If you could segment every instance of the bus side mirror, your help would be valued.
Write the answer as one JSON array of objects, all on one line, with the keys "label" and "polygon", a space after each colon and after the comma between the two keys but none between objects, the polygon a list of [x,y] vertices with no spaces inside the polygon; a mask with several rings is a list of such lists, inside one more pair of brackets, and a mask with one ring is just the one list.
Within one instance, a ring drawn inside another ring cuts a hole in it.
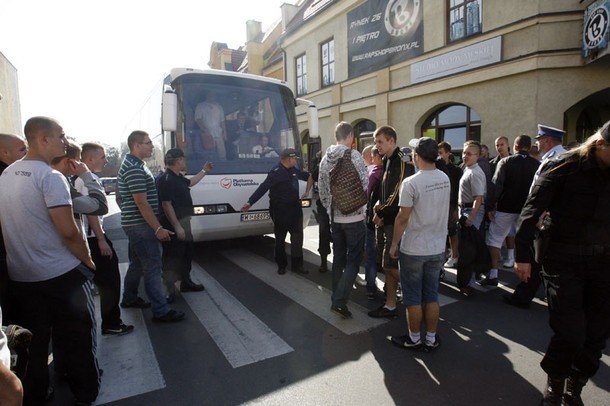
[{"label": "bus side mirror", "polygon": [[162,98],[162,127],[163,131],[173,132],[177,130],[177,117],[178,113],[177,106],[178,105],[177,96],[174,92],[170,91],[164,91]]}]

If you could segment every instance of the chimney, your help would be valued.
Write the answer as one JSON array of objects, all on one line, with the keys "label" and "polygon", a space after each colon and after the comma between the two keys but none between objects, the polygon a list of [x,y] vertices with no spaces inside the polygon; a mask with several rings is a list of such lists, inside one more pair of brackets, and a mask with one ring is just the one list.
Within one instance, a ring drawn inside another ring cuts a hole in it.
[{"label": "chimney", "polygon": [[284,32],[285,31],[287,26],[297,13],[298,9],[299,11],[299,6],[297,5],[287,3],[283,3],[280,7],[281,7],[282,22],[282,32]]},{"label": "chimney", "polygon": [[251,42],[256,40],[259,35],[261,34],[262,30],[261,26],[261,22],[253,20],[249,20],[246,22],[247,28],[247,42]]}]

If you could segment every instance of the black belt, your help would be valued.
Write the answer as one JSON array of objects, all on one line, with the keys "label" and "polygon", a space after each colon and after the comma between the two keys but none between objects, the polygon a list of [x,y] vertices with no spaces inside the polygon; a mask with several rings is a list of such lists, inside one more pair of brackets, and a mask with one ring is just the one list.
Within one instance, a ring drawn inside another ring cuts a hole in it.
[{"label": "black belt", "polygon": [[598,245],[600,244],[582,245],[568,244],[550,241],[550,248],[556,251],[566,254],[570,255],[589,256],[610,256],[610,245]]},{"label": "black belt", "polygon": [[464,208],[473,208],[473,203],[463,203],[459,204],[459,207]]}]

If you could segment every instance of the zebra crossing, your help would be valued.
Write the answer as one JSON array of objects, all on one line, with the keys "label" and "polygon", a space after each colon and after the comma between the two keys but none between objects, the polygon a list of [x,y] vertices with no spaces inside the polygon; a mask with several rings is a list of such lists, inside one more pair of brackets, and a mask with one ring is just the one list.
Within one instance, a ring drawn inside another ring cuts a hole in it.
[{"label": "zebra crossing", "polygon": [[[206,290],[201,293],[182,295],[187,305],[207,332],[232,368],[238,368],[295,351],[292,347],[222,286],[205,268],[193,262],[192,278],[204,284]],[[166,388],[166,383],[155,354],[150,333],[144,318],[149,316],[149,311],[136,309],[124,309],[122,315],[124,322],[136,326],[133,333],[122,337],[98,336],[98,357],[100,366],[104,371],[101,390],[96,404],[102,404]],[[304,276],[289,272],[284,275],[277,275],[276,264],[272,261],[244,248],[228,248],[218,253],[223,257],[328,324],[347,335],[358,334],[375,328],[387,322],[387,319],[375,319],[367,316],[369,309],[355,302],[350,302],[349,306],[354,318],[345,320],[330,312],[330,290]],[[442,307],[455,302],[455,298],[440,294],[439,301]],[[455,274],[448,268],[446,280],[454,282]],[[123,277],[128,264],[122,263],[120,269]],[[378,279],[380,285],[384,282]]]}]

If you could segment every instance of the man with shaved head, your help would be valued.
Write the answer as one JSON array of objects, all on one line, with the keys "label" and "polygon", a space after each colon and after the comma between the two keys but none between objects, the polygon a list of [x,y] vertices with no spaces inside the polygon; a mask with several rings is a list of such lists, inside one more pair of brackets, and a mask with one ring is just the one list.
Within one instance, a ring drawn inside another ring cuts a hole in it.
[{"label": "man with shaved head", "polygon": [[24,157],[27,151],[26,145],[22,138],[15,135],[0,133],[0,175],[7,166]]},{"label": "man with shaved head", "polygon": [[[0,176],[9,165],[23,157],[27,151],[26,145],[22,138],[15,135],[0,133]],[[0,228],[0,306],[4,311],[5,316],[4,320],[7,325],[12,323],[13,312],[8,297],[8,272],[6,262],[6,252]]]},{"label": "man with shaved head", "polygon": [[27,121],[24,130],[29,148],[24,158],[11,164],[0,177],[0,220],[6,246],[8,269],[11,284],[19,309],[17,322],[32,332],[33,336],[30,348],[30,359],[24,382],[24,395],[27,403],[36,404],[45,402],[49,389],[48,356],[49,343],[52,330],[55,346],[69,349],[64,359],[68,381],[77,402],[94,402],[99,392],[100,373],[95,356],[96,350],[96,325],[90,279],[95,267],[85,241],[82,237],[73,217],[70,191],[66,177],[49,166],[53,159],[65,155],[67,142],[63,128],[56,120],[46,117],[33,117]]}]

